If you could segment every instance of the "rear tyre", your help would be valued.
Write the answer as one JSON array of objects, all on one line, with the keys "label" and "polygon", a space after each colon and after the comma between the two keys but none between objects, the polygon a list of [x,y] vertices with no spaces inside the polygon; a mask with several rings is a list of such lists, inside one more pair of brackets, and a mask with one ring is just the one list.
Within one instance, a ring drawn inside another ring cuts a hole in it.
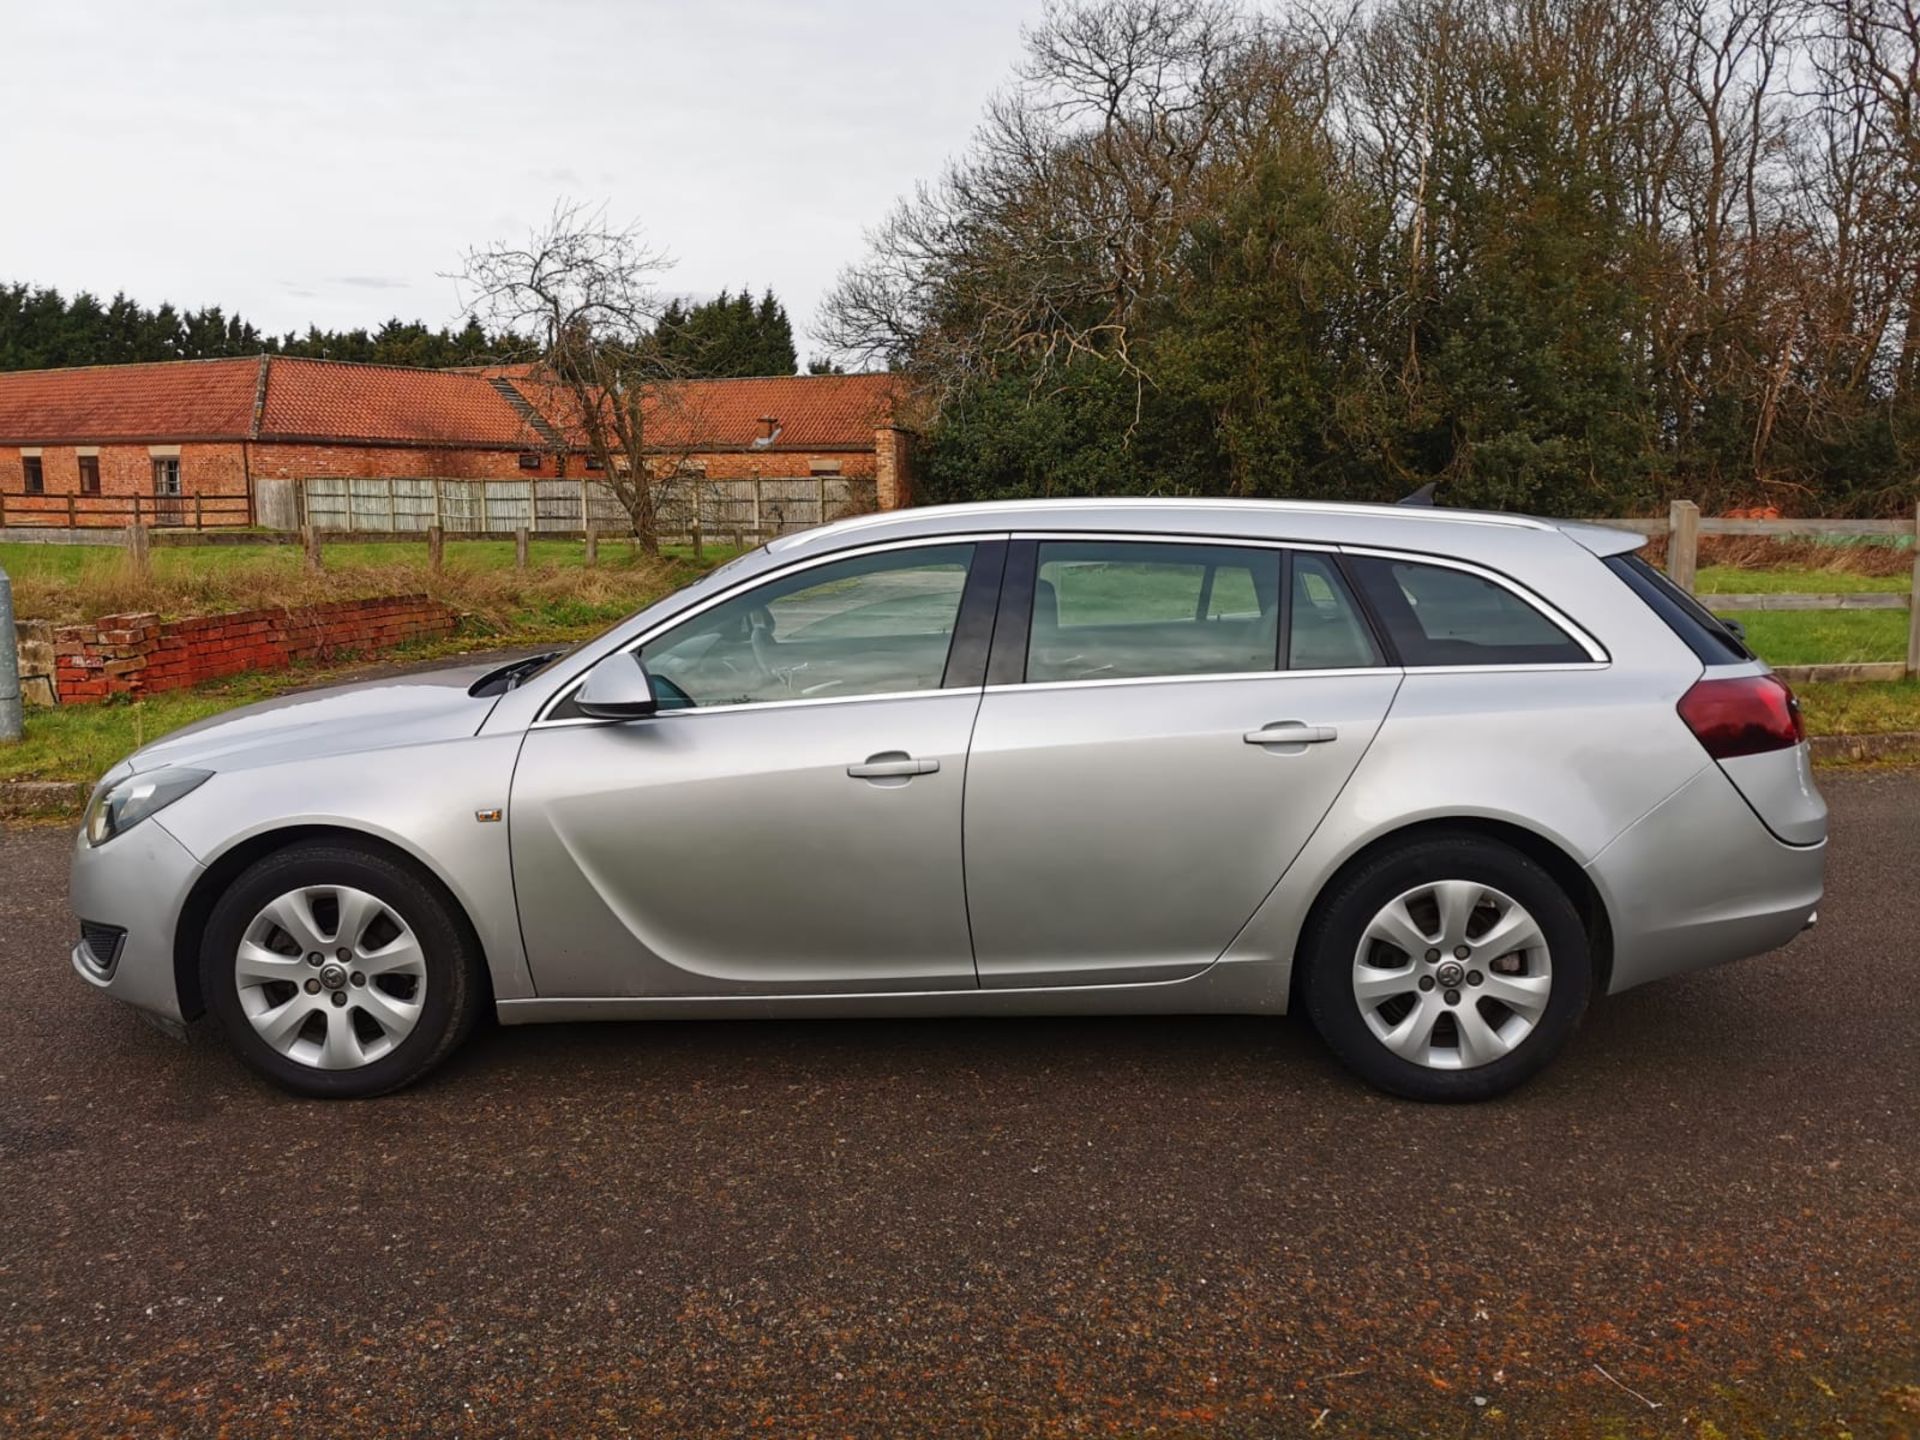
[{"label": "rear tyre", "polygon": [[1547,871],[1517,850],[1474,834],[1435,834],[1380,854],[1338,880],[1320,906],[1304,940],[1303,998],[1311,1022],[1337,1057],[1373,1086],[1410,1099],[1451,1102],[1481,1100],[1505,1093],[1531,1078],[1561,1051],[1586,1009],[1593,983],[1588,935],[1571,900]]},{"label": "rear tyre", "polygon": [[265,857],[245,871],[215,905],[205,933],[201,961],[202,992],[232,1046],[250,1067],[294,1093],[317,1098],[357,1098],[381,1094],[409,1084],[439,1064],[471,1031],[486,992],[481,957],[466,924],[440,890],[406,865],[381,854],[333,842],[296,846]]}]

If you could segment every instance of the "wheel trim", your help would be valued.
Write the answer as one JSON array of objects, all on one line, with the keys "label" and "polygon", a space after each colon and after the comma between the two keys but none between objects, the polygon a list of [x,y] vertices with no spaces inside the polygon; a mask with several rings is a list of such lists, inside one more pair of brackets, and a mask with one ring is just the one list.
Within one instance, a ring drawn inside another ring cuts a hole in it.
[{"label": "wheel trim", "polygon": [[1551,955],[1543,931],[1532,915],[1514,899],[1493,887],[1462,879],[1445,879],[1409,889],[1382,906],[1363,932],[1353,960],[1352,994],[1370,1031],[1391,1053],[1422,1068],[1445,1070],[1473,1069],[1496,1061],[1520,1046],[1543,1019],[1552,991]]},{"label": "wheel trim", "polygon": [[263,906],[243,932],[234,960],[234,979],[243,1011],[258,1036],[286,1059],[320,1070],[348,1070],[374,1063],[406,1041],[422,1015],[428,984],[424,952],[412,928],[397,910],[371,893],[347,886],[314,885],[286,892]]}]

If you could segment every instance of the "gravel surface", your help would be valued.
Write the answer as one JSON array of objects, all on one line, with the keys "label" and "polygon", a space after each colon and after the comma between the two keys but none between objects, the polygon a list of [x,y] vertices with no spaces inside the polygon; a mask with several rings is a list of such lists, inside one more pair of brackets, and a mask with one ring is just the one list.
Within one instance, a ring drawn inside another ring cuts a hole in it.
[{"label": "gravel surface", "polygon": [[1515,1098],[1470,1109],[1425,1108],[1368,1093],[1335,1068],[1302,1023],[1251,1019],[632,1024],[487,1031],[422,1087],[375,1103],[325,1104],[288,1099],[245,1074],[203,1023],[184,1048],[85,986],[67,968],[66,831],[0,831],[0,1435],[815,1435],[1899,1435],[1920,1432],[1920,888],[1913,880],[1920,774],[1883,772],[1828,779],[1838,829],[1822,927],[1781,954],[1644,989],[1600,1005],[1557,1068]]}]

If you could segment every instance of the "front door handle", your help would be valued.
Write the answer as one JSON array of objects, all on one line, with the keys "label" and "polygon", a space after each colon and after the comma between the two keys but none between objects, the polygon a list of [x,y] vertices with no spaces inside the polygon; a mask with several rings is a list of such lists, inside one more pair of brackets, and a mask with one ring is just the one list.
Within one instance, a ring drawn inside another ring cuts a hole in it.
[{"label": "front door handle", "polygon": [[908,756],[903,752],[884,752],[870,757],[866,762],[848,766],[847,773],[850,777],[864,779],[905,778],[938,772],[940,768],[938,759],[920,759]]},{"label": "front door handle", "polygon": [[1259,729],[1247,731],[1243,737],[1245,743],[1253,745],[1293,745],[1327,743],[1337,739],[1336,727],[1311,725],[1295,721],[1274,723]]}]

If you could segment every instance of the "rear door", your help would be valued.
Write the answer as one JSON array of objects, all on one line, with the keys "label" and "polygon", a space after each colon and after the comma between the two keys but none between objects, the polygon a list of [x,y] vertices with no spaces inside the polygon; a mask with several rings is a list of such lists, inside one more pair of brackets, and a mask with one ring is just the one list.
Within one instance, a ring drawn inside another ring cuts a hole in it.
[{"label": "rear door", "polygon": [[1130,538],[1019,540],[1010,548],[988,679],[969,754],[963,822],[967,897],[976,961],[983,986],[1078,985],[1172,979],[1202,970],[1220,955],[1299,852],[1368,747],[1392,700],[1401,672],[1385,663],[1332,554],[1245,543]]}]

